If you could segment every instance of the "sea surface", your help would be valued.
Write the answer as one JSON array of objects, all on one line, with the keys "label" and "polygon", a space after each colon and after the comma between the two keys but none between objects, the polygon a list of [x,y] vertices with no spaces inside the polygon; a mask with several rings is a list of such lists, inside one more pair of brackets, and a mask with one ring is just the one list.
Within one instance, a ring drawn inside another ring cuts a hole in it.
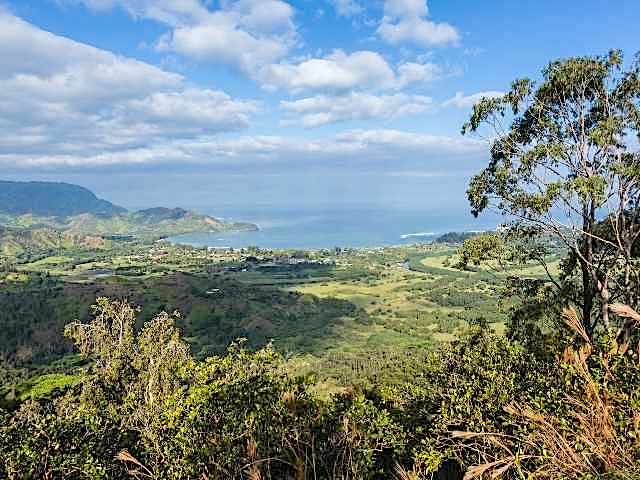
[{"label": "sea surface", "polygon": [[341,247],[361,248],[411,244],[428,242],[447,232],[480,231],[495,229],[499,219],[491,218],[474,219],[469,213],[461,212],[442,213],[415,209],[353,208],[334,208],[328,209],[308,208],[268,209],[260,211],[236,211],[231,215],[221,215],[212,210],[207,213],[227,221],[244,221],[255,223],[259,228],[258,232],[198,233],[170,237],[171,242],[201,247],[238,248],[253,246],[264,248],[299,249],[315,249]]}]

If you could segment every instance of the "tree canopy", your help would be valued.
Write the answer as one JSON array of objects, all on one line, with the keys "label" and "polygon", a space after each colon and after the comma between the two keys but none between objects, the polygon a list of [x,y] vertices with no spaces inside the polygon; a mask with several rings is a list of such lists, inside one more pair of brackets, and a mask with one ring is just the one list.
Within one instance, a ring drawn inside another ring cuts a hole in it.
[{"label": "tree canopy", "polygon": [[[489,136],[491,158],[487,167],[472,178],[467,192],[474,216],[488,209],[495,209],[503,214],[511,231],[521,236],[547,235],[559,241],[568,249],[578,271],[577,297],[586,331],[591,335],[599,324],[610,327],[610,305],[618,301],[637,309],[640,298],[640,269],[636,253],[640,229],[640,155],[637,144],[640,134],[640,56],[625,69],[621,51],[611,51],[608,55],[577,57],[551,62],[542,73],[542,80],[520,79],[513,82],[510,91],[498,98],[486,98],[475,105],[470,119],[463,127],[462,132]],[[627,321],[618,325],[620,335],[627,336],[632,325]]]}]

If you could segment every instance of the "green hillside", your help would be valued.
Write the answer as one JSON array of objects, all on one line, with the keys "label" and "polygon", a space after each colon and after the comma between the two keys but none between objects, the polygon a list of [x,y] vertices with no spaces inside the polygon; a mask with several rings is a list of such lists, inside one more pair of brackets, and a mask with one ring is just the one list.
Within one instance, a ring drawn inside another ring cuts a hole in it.
[{"label": "green hillside", "polygon": [[174,235],[197,232],[240,230],[254,230],[258,228],[254,225],[246,224],[226,223],[212,217],[194,212],[181,209],[155,208],[131,213],[109,216],[85,214],[72,217],[62,222],[54,222],[52,226],[76,235],[129,235],[144,239],[154,239]]},{"label": "green hillside", "polygon": [[38,252],[58,250],[79,247],[89,247],[94,248],[103,246],[104,242],[101,238],[88,236],[80,237],[67,232],[63,232],[47,228],[22,228],[8,227],[0,225],[0,256],[10,257],[19,255],[25,252]]},{"label": "green hillside", "polygon": [[66,183],[42,182],[22,182],[0,181],[0,212],[12,215],[32,214],[38,216],[45,216],[66,217],[86,213],[109,215],[120,214],[126,212],[124,208],[117,206],[105,200],[100,199],[89,190],[83,187]]},{"label": "green hillside", "polygon": [[8,256],[19,254],[25,251],[40,251],[56,248],[69,248],[83,242],[83,238],[90,237],[90,245],[95,237],[125,236],[144,241],[154,240],[170,236],[198,232],[216,232],[236,230],[258,230],[256,225],[244,223],[227,223],[207,215],[179,208],[158,207],[132,212],[96,197],[92,192],[80,186],[63,183],[39,182],[2,182],[0,184],[0,225],[5,227],[0,232],[0,254]]}]

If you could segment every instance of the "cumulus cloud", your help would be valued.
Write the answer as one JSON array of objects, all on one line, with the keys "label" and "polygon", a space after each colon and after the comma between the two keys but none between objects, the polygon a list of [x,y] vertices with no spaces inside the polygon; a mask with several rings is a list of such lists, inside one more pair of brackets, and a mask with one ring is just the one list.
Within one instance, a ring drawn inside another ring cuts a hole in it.
[{"label": "cumulus cloud", "polygon": [[[392,67],[379,53],[365,50],[348,53],[338,49],[327,55],[308,58],[301,61],[293,61],[289,58],[292,48],[300,42],[294,21],[295,11],[290,4],[282,0],[221,0],[215,3],[201,0],[65,0],[83,3],[96,10],[120,7],[135,17],[149,18],[167,25],[169,29],[155,42],[158,51],[175,53],[194,59],[199,62],[231,65],[268,90],[284,89],[297,93],[307,90],[400,89],[412,84],[428,82],[442,75],[442,68],[430,62],[410,62]],[[439,44],[457,41],[457,30],[446,24],[436,24],[426,19],[428,12],[424,1],[406,0],[386,0],[385,15],[378,31],[381,36],[394,44],[417,38],[418,43]],[[334,7],[338,15],[348,17],[364,12],[363,4],[356,0],[328,0]]]},{"label": "cumulus cloud", "polygon": [[442,67],[434,63],[424,63],[408,62],[398,66],[397,73],[397,86],[400,88],[413,84],[428,83],[433,81],[445,75]]},{"label": "cumulus cloud", "polygon": [[428,17],[429,13],[426,0],[385,0],[384,7],[384,15],[378,29],[379,36],[389,43],[394,44],[409,43],[424,47],[448,45],[456,45],[460,39],[460,34],[456,28],[445,22],[439,23],[431,21]]},{"label": "cumulus cloud", "polygon": [[28,90],[29,97],[34,96],[48,101],[51,96],[69,101],[81,102],[85,99],[90,102],[94,100],[105,101],[125,96],[134,97],[150,90],[175,87],[181,84],[184,79],[179,75],[167,72],[148,64],[119,56],[41,30],[6,12],[0,11],[0,76],[6,88],[22,87]]},{"label": "cumulus cloud", "polygon": [[[459,155],[482,152],[485,145],[470,139],[386,130],[354,130],[327,138],[308,139],[289,136],[237,136],[261,107],[257,102],[232,98],[222,91],[192,86],[182,75],[46,32],[6,12],[0,11],[0,124],[0,168],[90,168],[98,166],[235,164],[257,162],[347,162],[381,161],[381,165],[405,159]],[[266,63],[281,55],[275,46],[273,53],[245,52],[257,58],[245,57],[240,63],[268,85],[294,92],[305,92],[305,98],[281,103],[283,109],[308,127],[350,120],[389,119],[430,110],[433,101],[428,97],[397,92],[407,86],[427,82],[443,74],[437,65],[426,63],[389,64],[380,54],[369,51],[348,53],[338,50],[325,56],[289,63]],[[176,32],[183,28],[195,29],[216,20],[216,13],[208,10],[201,1],[83,0],[94,8],[123,7],[133,15],[156,18],[173,27],[166,48],[175,48]],[[283,32],[292,32],[291,11],[264,0],[272,9],[261,8],[255,0],[222,1],[218,4],[224,15],[233,18],[233,28],[242,36],[277,38]],[[251,50],[251,39],[244,46]],[[215,48],[224,49],[224,41]]]},{"label": "cumulus cloud", "polygon": [[36,158],[43,155],[59,158],[70,156],[77,159],[106,152],[117,152],[170,138],[189,138],[245,128],[259,107],[254,101],[236,100],[219,91],[189,87],[182,76],[133,59],[122,57],[42,30],[6,12],[0,12],[0,100],[0,127],[3,133],[0,143],[0,154]]},{"label": "cumulus cloud", "polygon": [[454,97],[446,101],[441,104],[445,107],[453,106],[459,108],[469,108],[473,107],[476,103],[480,102],[484,98],[494,98],[503,96],[506,93],[499,91],[485,91],[469,95],[464,96],[464,92],[457,92]]},{"label": "cumulus cloud", "polygon": [[358,51],[351,53],[347,53],[342,50],[336,50],[323,58],[312,58],[296,63],[281,63],[271,65],[262,71],[261,80],[264,86],[271,89],[282,88],[296,92],[311,90],[325,90],[336,91],[374,89],[378,90],[403,88],[411,84],[430,82],[442,74],[441,67],[434,64],[428,63],[423,64],[411,62],[402,64],[395,69],[377,52],[369,51]]},{"label": "cumulus cloud", "polygon": [[341,50],[337,50],[323,58],[314,58],[295,64],[279,64],[271,65],[263,74],[263,79],[266,85],[274,87],[282,87],[296,91],[319,89],[332,89],[341,90],[359,87],[364,88],[370,88],[390,86],[395,82],[395,72],[380,54],[370,51],[359,51],[349,54]]},{"label": "cumulus cloud", "polygon": [[300,116],[303,125],[308,128],[344,121],[373,119],[375,118],[390,119],[424,112],[430,108],[432,101],[430,97],[400,93],[389,95],[376,95],[359,92],[353,92],[347,95],[339,96],[320,95],[293,101],[282,101],[280,106],[289,112]]},{"label": "cumulus cloud", "polygon": [[160,39],[158,46],[158,50],[176,52],[201,61],[233,65],[244,72],[252,75],[264,66],[280,59],[287,53],[288,47],[286,43],[276,38],[263,37],[255,36],[229,22],[227,17],[219,15],[214,15],[207,22],[199,25],[178,27]]},{"label": "cumulus cloud", "polygon": [[223,92],[206,89],[197,89],[191,88],[180,92],[156,92],[143,98],[131,100],[118,108],[118,115],[123,118],[138,119],[138,121],[172,125],[187,130],[193,129],[197,132],[211,132],[241,129],[249,125],[249,115],[258,110],[258,103],[247,101],[242,102],[234,100],[228,95]]},{"label": "cumulus cloud", "polygon": [[83,2],[91,8],[104,9],[119,6],[135,17],[149,18],[167,25],[171,28],[157,41],[157,47],[160,51],[173,52],[201,61],[231,65],[254,77],[260,69],[283,58],[298,39],[293,21],[295,11],[287,2],[280,0],[221,0],[215,10],[208,8],[207,3],[200,0],[74,0]]},{"label": "cumulus cloud", "polygon": [[176,25],[188,22],[192,22],[199,18],[204,18],[208,15],[208,10],[200,0],[86,0],[65,0],[70,3],[80,3],[84,4],[91,9],[98,11],[103,11],[119,7],[123,9],[135,18],[147,18],[171,25]]}]

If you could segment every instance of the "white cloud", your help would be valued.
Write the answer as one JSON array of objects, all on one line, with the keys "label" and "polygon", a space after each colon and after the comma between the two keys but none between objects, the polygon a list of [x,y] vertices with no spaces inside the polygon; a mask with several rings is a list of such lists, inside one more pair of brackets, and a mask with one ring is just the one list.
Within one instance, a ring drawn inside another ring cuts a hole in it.
[{"label": "white cloud", "polygon": [[279,0],[240,0],[235,2],[223,1],[221,5],[222,9],[209,13],[204,17],[199,17],[196,22],[182,24],[176,27],[162,38],[158,44],[159,50],[172,51],[206,62],[229,64],[254,77],[260,69],[284,57],[295,41],[296,35],[292,19],[294,12],[290,5]]},{"label": "white cloud", "polygon": [[283,162],[288,165],[303,162],[308,165],[316,164],[330,166],[336,164],[345,165],[345,159],[356,164],[363,162],[372,167],[376,164],[388,169],[396,164],[443,168],[452,157],[480,156],[487,150],[484,142],[464,137],[450,137],[383,129],[379,130],[358,130],[348,131],[326,139],[311,139],[287,136],[244,136],[230,139],[200,138],[189,141],[172,141],[123,150],[87,154],[82,152],[68,153],[54,153],[42,152],[36,155],[12,154],[0,154],[0,165],[31,169],[47,167],[51,168],[152,165],[164,164],[201,165],[233,165],[250,164],[258,167],[266,162]]},{"label": "white cloud", "polygon": [[29,85],[32,93],[45,95],[49,92],[53,92],[57,95],[78,100],[85,96],[101,95],[105,97],[127,94],[134,96],[150,89],[175,87],[184,80],[180,75],[167,72],[148,64],[123,57],[43,31],[8,13],[0,11],[0,58],[0,76],[4,79],[13,78],[20,83]]},{"label": "white cloud", "polygon": [[44,155],[59,158],[71,155],[79,158],[111,152],[124,155],[128,149],[173,138],[189,138],[221,132],[238,130],[247,126],[258,105],[252,101],[235,100],[220,91],[187,87],[184,77],[139,61],[119,56],[42,30],[6,12],[0,12],[0,91],[0,127],[3,133],[0,143],[0,154],[35,157]]},{"label": "white cloud", "polygon": [[296,92],[312,90],[337,91],[374,89],[378,90],[391,89],[400,89],[412,84],[429,82],[441,75],[442,71],[439,66],[429,63],[404,63],[395,70],[379,53],[371,51],[358,51],[351,53],[347,53],[341,50],[337,50],[325,57],[307,59],[296,64],[288,63],[273,64],[261,71],[260,80],[265,87],[270,89],[283,88]]},{"label": "white cloud", "polygon": [[144,98],[132,100],[124,104],[119,112],[122,117],[136,119],[146,122],[153,122],[174,125],[184,128],[193,128],[198,131],[207,132],[219,130],[232,130],[244,128],[249,125],[249,116],[257,111],[258,107],[256,102],[236,101],[223,92],[204,89],[195,89],[191,88],[181,92],[160,92],[154,93]]},{"label": "white cloud", "polygon": [[206,17],[208,13],[206,6],[199,0],[61,0],[71,3],[81,3],[94,10],[99,11],[103,11],[115,8],[120,7],[135,18],[147,18],[171,25],[175,25],[182,24],[186,22],[193,22]]},{"label": "white cloud", "polygon": [[281,107],[290,112],[301,116],[302,124],[308,128],[350,120],[361,120],[378,118],[391,119],[403,116],[421,113],[429,109],[433,102],[430,97],[400,93],[389,95],[376,95],[359,92],[353,92],[347,95],[339,96],[332,96],[322,95],[300,99],[295,101],[281,101]]},{"label": "white cloud", "polygon": [[238,24],[251,31],[263,33],[271,33],[288,32],[296,29],[293,23],[294,9],[287,3],[280,0],[238,0],[232,1],[226,0],[222,2],[225,11],[238,16]]},{"label": "white cloud", "polygon": [[313,58],[297,64],[273,64],[262,73],[262,79],[267,86],[282,87],[296,91],[304,90],[327,89],[342,90],[356,88],[373,88],[391,86],[395,81],[394,71],[382,56],[375,52],[367,51],[360,51],[348,54],[341,50],[337,50],[323,58]]},{"label": "white cloud", "polygon": [[349,145],[359,145],[368,149],[391,154],[398,149],[407,152],[418,152],[426,156],[436,154],[463,155],[469,153],[477,153],[486,149],[486,143],[479,140],[470,139],[465,137],[451,137],[384,129],[378,130],[355,130],[343,133],[337,136],[337,140]]},{"label": "white cloud", "polygon": [[[384,164],[481,152],[485,145],[471,139],[387,130],[354,130],[327,138],[308,139],[285,136],[236,136],[238,131],[247,126],[260,107],[257,102],[232,98],[223,92],[193,86],[182,76],[143,62],[121,56],[46,32],[14,16],[0,11],[0,127],[0,168],[78,168],[114,165],[192,164],[196,165],[248,163],[265,161],[334,163],[379,161]],[[396,92],[407,86],[431,81],[443,74],[438,66],[428,63],[408,63],[392,66],[378,53],[367,51],[348,53],[339,50],[325,56],[292,63],[268,64],[281,53],[274,46],[274,53],[248,52],[258,57],[242,60],[242,65],[268,85],[297,92],[312,91],[306,98],[283,103],[282,107],[310,127],[327,123],[374,118],[388,119],[429,110],[432,103],[429,97]],[[118,4],[134,15],[156,18],[173,25],[171,41],[183,26],[194,29],[218,18],[198,1],[84,0],[96,8],[111,8]],[[253,38],[274,38],[291,33],[291,12],[286,9],[266,11],[257,7],[257,0],[220,3],[224,16],[233,17],[233,27],[241,39],[243,31]]]},{"label": "white cloud", "polygon": [[255,36],[231,23],[227,17],[214,15],[205,23],[193,26],[178,27],[159,41],[158,46],[159,50],[176,52],[193,58],[200,61],[233,65],[246,73],[253,74],[262,67],[276,61],[284,56],[288,50],[287,44],[279,39]]},{"label": "white cloud", "polygon": [[360,13],[364,11],[363,7],[355,0],[330,0],[339,16],[347,17],[351,17]]},{"label": "white cloud", "polygon": [[412,84],[429,83],[439,78],[445,74],[442,67],[433,63],[422,63],[408,62],[398,66],[397,73],[398,74],[397,83],[398,89]]},{"label": "white cloud", "polygon": [[[177,53],[204,63],[227,64],[235,67],[268,90],[281,88],[296,92],[308,90],[401,89],[412,84],[429,82],[442,74],[442,68],[430,62],[409,62],[394,68],[379,53],[365,50],[347,53],[339,49],[328,55],[296,61],[287,58],[299,39],[294,21],[295,11],[290,4],[282,0],[219,0],[212,9],[213,2],[201,0],[67,0],[85,3],[95,9],[122,7],[134,17],[150,18],[170,26],[169,30],[158,39],[156,46],[159,51]],[[390,0],[385,3],[385,16],[379,31],[418,28],[417,36],[426,28],[435,28],[436,33],[454,28],[444,24],[433,24],[425,18],[428,13],[424,2]],[[352,16],[364,11],[362,4],[355,0],[330,0],[339,15]],[[400,34],[391,32],[389,36],[395,38]],[[442,43],[437,37],[432,43]]]},{"label": "white cloud", "polygon": [[483,91],[485,92],[480,92],[470,95],[465,96],[463,92],[457,92],[454,97],[442,103],[443,107],[453,106],[459,108],[470,108],[480,101],[484,98],[494,98],[503,96],[505,92],[495,91]]},{"label": "white cloud", "polygon": [[205,62],[231,65],[252,76],[261,68],[283,58],[298,39],[293,21],[295,11],[288,3],[281,0],[220,0],[218,9],[212,10],[206,6],[207,2],[196,0],[74,0],[81,1],[92,8],[102,9],[120,6],[135,17],[149,18],[168,25],[172,28],[157,41],[158,50],[174,52]]},{"label": "white cloud", "polygon": [[456,45],[460,39],[460,35],[457,29],[448,23],[437,23],[428,19],[429,13],[426,0],[385,0],[384,7],[384,15],[378,29],[378,35],[390,44],[410,43],[425,47],[447,45],[451,44]]}]

